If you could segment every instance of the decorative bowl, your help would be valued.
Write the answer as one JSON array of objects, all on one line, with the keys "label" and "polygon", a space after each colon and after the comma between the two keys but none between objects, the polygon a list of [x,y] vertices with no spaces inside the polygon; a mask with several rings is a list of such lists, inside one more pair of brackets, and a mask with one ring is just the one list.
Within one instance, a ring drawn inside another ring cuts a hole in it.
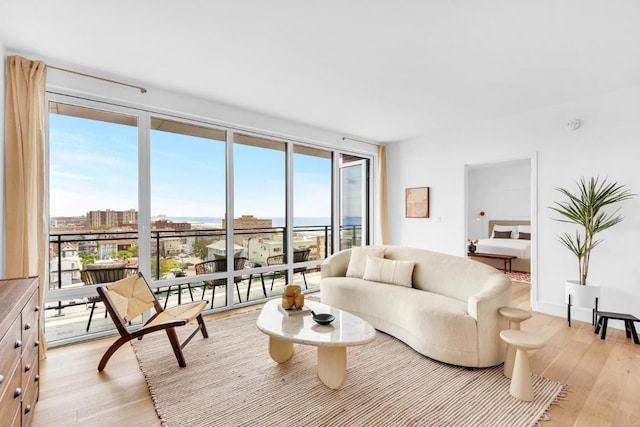
[{"label": "decorative bowl", "polygon": [[313,314],[313,320],[317,323],[321,325],[327,325],[329,324],[335,319],[334,315],[327,313],[322,313],[318,314]]}]

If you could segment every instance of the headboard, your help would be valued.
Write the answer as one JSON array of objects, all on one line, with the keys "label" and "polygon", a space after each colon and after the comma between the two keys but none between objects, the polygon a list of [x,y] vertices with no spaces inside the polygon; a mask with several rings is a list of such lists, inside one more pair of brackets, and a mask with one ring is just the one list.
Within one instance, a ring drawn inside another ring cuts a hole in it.
[{"label": "headboard", "polygon": [[509,225],[513,226],[522,225],[530,225],[532,221],[528,220],[489,220],[488,223],[488,236],[491,237],[493,232],[493,229],[495,225]]}]

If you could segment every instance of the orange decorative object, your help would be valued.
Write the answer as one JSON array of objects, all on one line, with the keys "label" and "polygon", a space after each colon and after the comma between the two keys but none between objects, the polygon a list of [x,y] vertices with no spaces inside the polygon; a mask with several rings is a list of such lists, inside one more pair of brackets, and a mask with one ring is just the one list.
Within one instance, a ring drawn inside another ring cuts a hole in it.
[{"label": "orange decorative object", "polygon": [[301,291],[301,287],[297,285],[287,285],[284,289],[282,296],[282,307],[285,309],[290,309],[294,307],[297,309],[301,309],[304,305],[304,295]]}]

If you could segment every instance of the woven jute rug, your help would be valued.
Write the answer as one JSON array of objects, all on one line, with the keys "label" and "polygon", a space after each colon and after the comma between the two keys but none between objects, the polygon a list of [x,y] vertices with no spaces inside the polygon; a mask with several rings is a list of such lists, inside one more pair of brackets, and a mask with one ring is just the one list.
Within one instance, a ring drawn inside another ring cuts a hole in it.
[{"label": "woven jute rug", "polygon": [[502,375],[502,366],[486,369],[469,370],[436,362],[416,352],[400,341],[383,333],[378,333],[374,341],[366,345],[347,348],[347,379],[339,390],[331,390],[321,383],[316,374],[316,347],[295,344],[295,355],[287,362],[280,365],[272,361],[268,353],[268,337],[257,329],[256,322],[259,310],[206,321],[210,338],[204,339],[199,333],[184,349],[187,367],[179,369],[165,333],[152,334],[132,343],[145,376],[160,419],[165,426],[463,426],[532,426],[545,417],[546,411],[563,390],[563,385],[536,375],[532,377],[535,396],[534,402],[522,402],[509,395],[509,380]]}]

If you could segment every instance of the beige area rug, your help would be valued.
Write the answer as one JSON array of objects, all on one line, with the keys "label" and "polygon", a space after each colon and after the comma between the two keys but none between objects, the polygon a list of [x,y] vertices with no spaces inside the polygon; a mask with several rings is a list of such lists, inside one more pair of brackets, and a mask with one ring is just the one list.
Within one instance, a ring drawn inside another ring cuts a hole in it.
[{"label": "beige area rug", "polygon": [[505,274],[511,279],[515,281],[526,283],[531,283],[531,276],[529,272],[506,272]]},{"label": "beige area rug", "polygon": [[533,384],[536,398],[534,402],[522,402],[509,395],[509,380],[502,375],[502,367],[473,370],[443,364],[422,356],[400,341],[379,332],[374,341],[366,345],[348,348],[347,356],[348,370],[345,382],[339,390],[331,390],[322,384],[316,375],[316,347],[296,345],[293,358],[280,366],[268,356],[268,339],[255,325],[259,310],[207,321],[209,339],[197,335],[184,349],[187,367],[179,368],[165,334],[160,333],[147,336],[141,341],[134,341],[133,345],[163,425],[170,427],[183,426],[488,426],[532,426],[545,417],[546,412],[564,388],[561,384],[534,375]]}]

